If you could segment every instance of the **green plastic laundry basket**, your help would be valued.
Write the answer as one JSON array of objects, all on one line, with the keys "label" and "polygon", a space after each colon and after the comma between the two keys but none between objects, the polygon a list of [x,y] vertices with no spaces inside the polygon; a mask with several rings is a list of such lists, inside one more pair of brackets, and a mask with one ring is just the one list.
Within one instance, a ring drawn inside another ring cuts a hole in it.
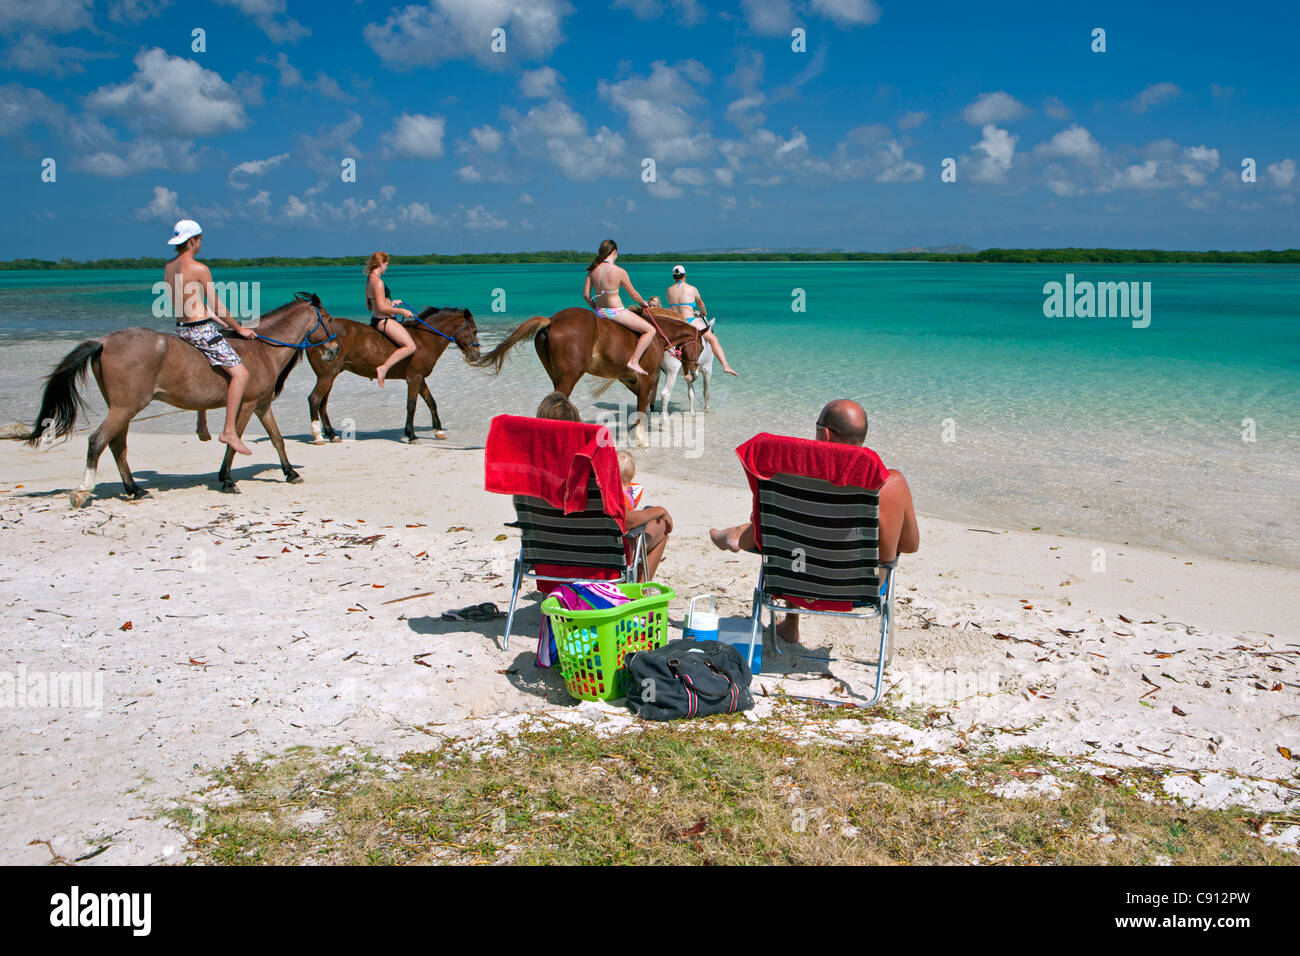
[{"label": "green plastic laundry basket", "polygon": [[631,583],[615,585],[630,599],[629,603],[608,609],[571,611],[562,607],[555,597],[546,597],[541,606],[542,612],[549,618],[557,647],[560,670],[570,694],[580,700],[611,700],[625,696],[623,662],[629,652],[656,649],[667,642],[667,607],[676,594],[670,587],[653,582],[642,584]]}]

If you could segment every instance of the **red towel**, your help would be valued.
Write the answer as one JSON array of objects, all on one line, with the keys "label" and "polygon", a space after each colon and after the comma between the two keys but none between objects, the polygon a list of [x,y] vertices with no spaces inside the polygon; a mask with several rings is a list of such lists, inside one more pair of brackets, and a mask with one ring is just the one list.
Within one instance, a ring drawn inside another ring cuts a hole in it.
[{"label": "red towel", "polygon": [[589,478],[594,475],[601,495],[604,512],[616,521],[620,530],[626,533],[626,507],[614,442],[605,426],[505,415],[499,415],[492,420],[485,447],[485,487],[488,492],[536,497],[569,514],[586,509]]},{"label": "red towel", "polygon": [[761,532],[758,519],[757,483],[778,474],[799,475],[828,481],[835,485],[877,489],[883,485],[889,473],[877,454],[871,448],[761,433],[735,449],[745,471],[753,496],[752,518],[756,543],[761,547]]}]

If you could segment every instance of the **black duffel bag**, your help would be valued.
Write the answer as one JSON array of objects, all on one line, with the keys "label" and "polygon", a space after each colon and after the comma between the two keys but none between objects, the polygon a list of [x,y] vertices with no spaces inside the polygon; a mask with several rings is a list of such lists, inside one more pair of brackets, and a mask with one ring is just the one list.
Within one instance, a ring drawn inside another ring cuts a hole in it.
[{"label": "black duffel bag", "polygon": [[716,641],[676,640],[657,649],[630,653],[624,661],[627,706],[636,715],[649,720],[666,720],[721,713],[731,713],[749,709],[754,705],[750,690],[751,674],[743,656],[733,646]]}]

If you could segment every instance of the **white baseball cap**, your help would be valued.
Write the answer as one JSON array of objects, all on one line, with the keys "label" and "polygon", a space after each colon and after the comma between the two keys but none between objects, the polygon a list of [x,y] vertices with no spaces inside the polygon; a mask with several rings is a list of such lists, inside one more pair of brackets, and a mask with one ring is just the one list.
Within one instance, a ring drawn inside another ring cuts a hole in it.
[{"label": "white baseball cap", "polygon": [[673,276],[681,275],[685,275],[686,271],[683,265],[678,264],[673,267],[672,272]]},{"label": "white baseball cap", "polygon": [[167,242],[171,245],[178,245],[194,237],[201,235],[202,229],[196,221],[184,219],[177,222],[174,227],[174,231],[172,236]]}]

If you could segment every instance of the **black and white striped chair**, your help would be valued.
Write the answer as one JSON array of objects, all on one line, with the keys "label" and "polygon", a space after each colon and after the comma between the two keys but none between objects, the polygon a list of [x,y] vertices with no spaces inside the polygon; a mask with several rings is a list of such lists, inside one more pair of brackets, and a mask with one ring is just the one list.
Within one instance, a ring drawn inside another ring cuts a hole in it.
[{"label": "black and white striped chair", "polygon": [[519,556],[515,559],[510,605],[505,628],[504,645],[508,650],[509,635],[523,578],[561,583],[610,578],[562,577],[536,571],[539,566],[584,567],[617,572],[616,582],[635,582],[646,569],[644,526],[623,533],[614,519],[604,512],[600,490],[593,478],[588,485],[586,509],[566,514],[540,498],[512,495],[517,519],[505,525],[521,530],[521,546]]},{"label": "black and white striped chair", "polygon": [[[753,648],[760,636],[763,609],[770,611],[769,632],[774,628],[776,610],[800,614],[830,614],[866,619],[879,618],[880,624],[874,695],[866,706],[873,706],[881,696],[885,666],[892,655],[892,634],[894,562],[882,566],[879,561],[879,491],[834,484],[828,481],[796,475],[777,474],[756,483],[758,529],[763,560],[759,584],[754,592],[749,660],[752,664]],[[841,604],[844,609],[832,610],[817,606],[827,601]],[[790,597],[811,603],[811,607],[791,606]]]}]

